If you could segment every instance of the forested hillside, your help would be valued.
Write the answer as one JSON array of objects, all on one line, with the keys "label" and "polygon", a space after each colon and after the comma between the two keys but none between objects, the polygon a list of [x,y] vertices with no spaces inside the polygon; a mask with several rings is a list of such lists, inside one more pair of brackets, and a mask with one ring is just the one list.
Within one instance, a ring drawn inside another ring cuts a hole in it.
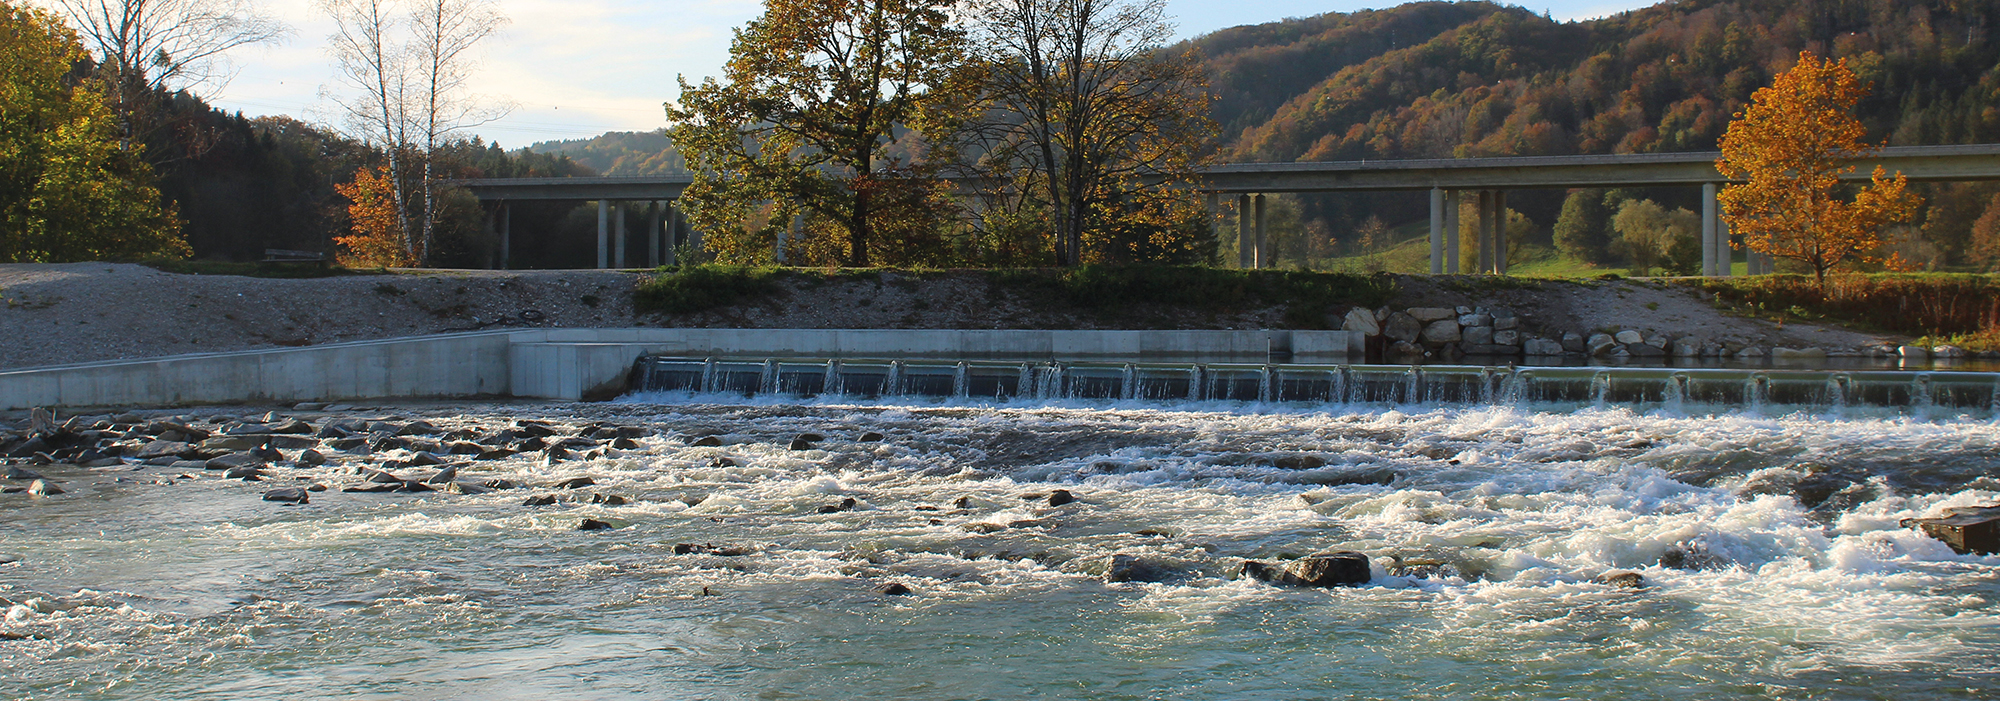
[{"label": "forested hillside", "polygon": [[532,145],[526,150],[538,154],[564,156],[603,175],[612,176],[676,175],[688,173],[684,159],[674,150],[665,129],[646,132],[609,132],[592,138],[539,142]]}]

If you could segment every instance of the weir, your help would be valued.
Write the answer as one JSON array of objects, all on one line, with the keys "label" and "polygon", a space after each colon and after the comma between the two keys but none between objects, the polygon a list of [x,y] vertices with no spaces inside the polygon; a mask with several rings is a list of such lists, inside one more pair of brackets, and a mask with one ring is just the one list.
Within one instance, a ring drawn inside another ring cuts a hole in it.
[{"label": "weir", "polygon": [[1239,363],[1147,363],[899,359],[687,357],[654,355],[639,358],[632,368],[630,388],[636,392],[689,392],[801,398],[829,395],[860,398],[923,397],[1005,401],[1073,399],[1191,401],[1208,400],[1318,404],[1365,403],[1408,404],[1512,404],[1659,408],[1840,409],[1848,407],[1882,407],[1920,411],[1934,409],[1994,413],[2000,400],[2000,373],[1929,371],[1794,370]]}]

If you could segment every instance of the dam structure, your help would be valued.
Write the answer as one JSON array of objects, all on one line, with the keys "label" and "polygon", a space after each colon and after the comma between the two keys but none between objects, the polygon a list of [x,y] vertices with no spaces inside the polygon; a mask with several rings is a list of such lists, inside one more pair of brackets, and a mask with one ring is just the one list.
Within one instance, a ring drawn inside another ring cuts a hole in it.
[{"label": "dam structure", "polygon": [[475,398],[587,401],[661,392],[795,399],[830,397],[863,400],[898,398],[1007,402],[1064,400],[1225,401],[1303,405],[1519,404],[1557,410],[1606,405],[1697,411],[1707,409],[1839,410],[1854,407],[2000,414],[2000,374],[1945,369],[1573,367],[1559,357],[1529,358],[1520,366],[1365,364],[1364,336],[1353,332],[1288,330],[966,330],[621,328],[504,330],[20,369],[0,372],[0,411],[44,407],[156,406]]}]

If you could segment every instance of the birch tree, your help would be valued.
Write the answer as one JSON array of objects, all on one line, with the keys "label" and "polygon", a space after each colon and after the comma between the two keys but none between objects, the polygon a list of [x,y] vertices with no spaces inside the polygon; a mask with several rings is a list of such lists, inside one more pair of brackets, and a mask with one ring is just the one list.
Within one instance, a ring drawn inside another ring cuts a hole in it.
[{"label": "birch tree", "polygon": [[463,136],[463,130],[498,119],[506,110],[469,93],[469,81],[477,65],[475,47],[506,22],[491,0],[414,0],[403,6],[391,0],[320,0],[321,10],[336,22],[336,32],[328,39],[343,81],[352,92],[337,99],[350,134],[383,151],[388,161],[384,179],[398,217],[396,228],[408,260],[427,265],[434,250],[440,185],[436,158],[442,149]]}]

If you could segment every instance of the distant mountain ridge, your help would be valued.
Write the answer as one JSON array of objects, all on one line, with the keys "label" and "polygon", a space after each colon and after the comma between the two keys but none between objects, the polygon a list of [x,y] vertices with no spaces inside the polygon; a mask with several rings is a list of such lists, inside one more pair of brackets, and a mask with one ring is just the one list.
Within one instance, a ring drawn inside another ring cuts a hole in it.
[{"label": "distant mountain ridge", "polygon": [[536,154],[564,155],[602,175],[613,176],[677,175],[689,173],[684,159],[673,147],[664,129],[645,132],[609,132],[591,138],[538,142],[525,149]]},{"label": "distant mountain ridge", "polygon": [[1898,145],[2000,141],[2000,112],[1994,108],[2000,51],[1989,35],[2000,1],[1992,0],[1681,0],[1588,21],[1559,22],[1521,8],[1485,2],[1417,2],[1386,9],[1326,15],[1222,30],[1187,42],[1207,58],[1217,99],[1214,116],[1225,127],[1219,154],[1227,161],[1299,161],[1710,150],[1734,113],[1805,49],[1846,59],[1875,89],[1861,109],[1874,134]]}]

